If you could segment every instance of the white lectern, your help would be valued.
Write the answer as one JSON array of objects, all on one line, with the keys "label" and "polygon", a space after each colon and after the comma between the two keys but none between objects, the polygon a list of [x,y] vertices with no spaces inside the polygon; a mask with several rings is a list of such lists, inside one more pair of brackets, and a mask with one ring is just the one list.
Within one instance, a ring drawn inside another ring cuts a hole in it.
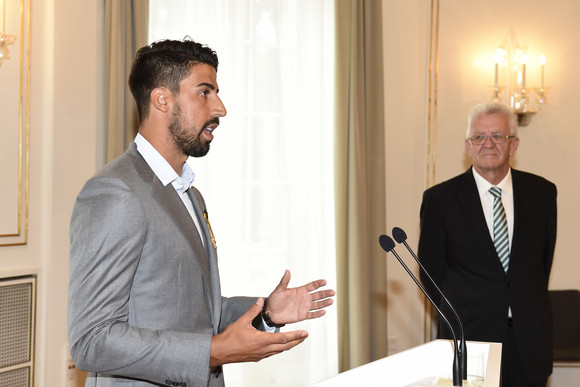
[{"label": "white lectern", "polygon": [[[392,387],[429,386],[435,385],[452,386],[453,343],[449,340],[436,340],[401,352],[347,371],[315,384],[315,387],[387,386]],[[501,343],[467,341],[467,367],[468,381],[462,385],[466,386],[499,387],[501,359]]]}]

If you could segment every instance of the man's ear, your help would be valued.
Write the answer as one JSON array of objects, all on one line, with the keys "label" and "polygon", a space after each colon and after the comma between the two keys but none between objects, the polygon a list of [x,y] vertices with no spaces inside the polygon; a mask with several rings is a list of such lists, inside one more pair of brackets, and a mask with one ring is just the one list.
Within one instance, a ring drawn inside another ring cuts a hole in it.
[{"label": "man's ear", "polygon": [[470,141],[468,140],[470,139],[466,139],[465,142],[465,146],[466,152],[471,158],[471,151],[472,145]]},{"label": "man's ear", "polygon": [[156,88],[151,91],[150,98],[151,96],[151,102],[154,108],[163,112],[167,112],[169,109],[168,101],[171,93],[165,88]]},{"label": "man's ear", "polygon": [[509,151],[509,155],[512,156],[514,155],[519,145],[519,137],[516,137],[511,140]]}]

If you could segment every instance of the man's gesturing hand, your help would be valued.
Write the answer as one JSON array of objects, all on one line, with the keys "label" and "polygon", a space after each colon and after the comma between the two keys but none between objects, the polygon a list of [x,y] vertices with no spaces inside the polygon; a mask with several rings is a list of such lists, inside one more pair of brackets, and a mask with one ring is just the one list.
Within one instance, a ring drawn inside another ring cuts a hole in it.
[{"label": "man's gesturing hand", "polygon": [[288,288],[291,276],[290,271],[286,270],[280,282],[276,288],[268,298],[267,311],[272,322],[279,324],[286,324],[320,317],[325,314],[324,308],[332,304],[334,299],[328,298],[335,295],[335,290],[324,290],[313,292],[326,284],[326,280],[322,279],[314,281],[302,286],[295,288]]},{"label": "man's gesturing hand", "polygon": [[264,300],[260,297],[257,302],[237,320],[231,324],[221,333],[213,337],[210,355],[210,366],[217,366],[229,363],[244,362],[256,362],[281,352],[286,351],[303,342],[309,334],[305,331],[296,331],[280,333],[269,333],[256,330],[252,325],[253,319],[261,312]]}]

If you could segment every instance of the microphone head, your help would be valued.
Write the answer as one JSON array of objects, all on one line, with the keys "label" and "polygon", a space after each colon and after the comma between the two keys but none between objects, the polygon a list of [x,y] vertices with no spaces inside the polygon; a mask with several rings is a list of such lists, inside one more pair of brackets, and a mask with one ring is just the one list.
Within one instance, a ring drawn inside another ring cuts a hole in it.
[{"label": "microphone head", "polygon": [[389,236],[385,235],[381,235],[379,238],[379,242],[384,251],[388,252],[392,250],[395,246],[395,244],[394,242]]},{"label": "microphone head", "polygon": [[393,237],[397,242],[397,243],[401,243],[405,241],[407,238],[405,231],[398,227],[394,227],[392,231]]}]

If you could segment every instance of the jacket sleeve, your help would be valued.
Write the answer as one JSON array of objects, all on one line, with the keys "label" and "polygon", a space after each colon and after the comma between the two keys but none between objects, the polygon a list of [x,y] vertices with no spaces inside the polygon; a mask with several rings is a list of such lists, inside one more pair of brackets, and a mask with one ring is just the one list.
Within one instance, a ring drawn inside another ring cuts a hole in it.
[{"label": "jacket sleeve", "polygon": [[[425,268],[430,274],[436,284],[441,288],[446,272],[445,272],[447,256],[447,242],[442,215],[433,196],[429,190],[424,192],[423,199],[420,211],[420,234],[418,246],[418,257]],[[420,274],[421,281],[426,290],[432,297],[437,306],[440,304],[440,296],[422,270]]]},{"label": "jacket sleeve", "polygon": [[546,281],[549,281],[549,278],[553,261],[554,252],[555,248],[557,231],[557,189],[555,185],[551,184],[550,188],[550,197],[547,201],[548,207],[549,205],[546,232],[546,247],[544,253],[544,261],[546,277]]}]

